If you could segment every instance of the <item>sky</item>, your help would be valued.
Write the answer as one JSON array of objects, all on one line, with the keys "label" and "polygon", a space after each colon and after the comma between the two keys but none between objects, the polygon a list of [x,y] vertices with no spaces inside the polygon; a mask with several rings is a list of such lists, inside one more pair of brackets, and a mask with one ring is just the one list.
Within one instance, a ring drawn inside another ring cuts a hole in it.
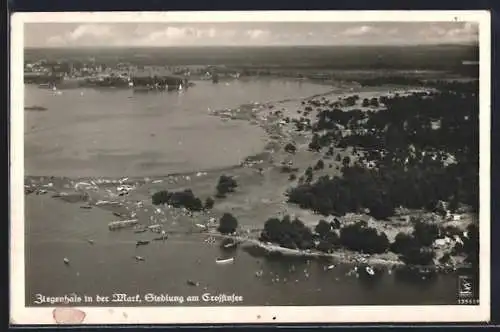
[{"label": "sky", "polygon": [[192,46],[274,46],[297,45],[404,45],[427,44],[478,44],[478,23],[462,22],[302,22],[298,23],[286,22],[243,22],[241,23],[45,23],[26,23],[24,29],[25,47],[135,47]]}]

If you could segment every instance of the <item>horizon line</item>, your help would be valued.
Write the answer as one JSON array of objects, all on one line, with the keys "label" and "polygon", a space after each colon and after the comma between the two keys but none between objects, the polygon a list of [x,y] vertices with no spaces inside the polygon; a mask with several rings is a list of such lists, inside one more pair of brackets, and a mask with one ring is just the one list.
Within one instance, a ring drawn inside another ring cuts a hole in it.
[{"label": "horizon line", "polygon": [[412,43],[405,44],[347,44],[349,45],[335,44],[328,45],[322,44],[300,44],[278,45],[199,45],[157,45],[159,46],[151,45],[101,45],[97,46],[93,45],[65,46],[24,46],[23,49],[77,49],[81,48],[94,49],[108,49],[131,48],[214,48],[219,47],[234,48],[261,47],[259,48],[272,47],[407,47],[430,46],[471,46],[479,47],[479,42],[463,42],[459,43],[429,43],[411,44]]}]

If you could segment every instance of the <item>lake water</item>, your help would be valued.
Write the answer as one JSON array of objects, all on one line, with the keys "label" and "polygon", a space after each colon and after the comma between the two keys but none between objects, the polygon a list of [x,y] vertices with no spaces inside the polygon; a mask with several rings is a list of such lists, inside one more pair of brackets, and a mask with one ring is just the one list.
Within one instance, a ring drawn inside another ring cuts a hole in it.
[{"label": "lake water", "polygon": [[273,80],[239,81],[216,84],[206,81],[198,81],[195,86],[183,92],[145,93],[135,93],[131,90],[108,89],[104,90],[84,89],[61,90],[60,94],[33,86],[25,86],[25,106],[44,106],[48,111],[25,111],[25,167],[27,175],[84,176],[107,176],[162,175],[175,172],[185,172],[203,169],[210,169],[238,164],[245,157],[262,151],[265,141],[265,135],[262,129],[242,121],[223,122],[220,118],[209,115],[209,109],[218,110],[255,102],[262,102],[304,97],[328,91],[328,87],[307,83]]},{"label": "lake water", "polygon": [[[32,304],[36,294],[59,296],[72,293],[109,296],[113,293],[142,294],[150,293],[178,296],[200,295],[204,293],[236,295],[244,297],[241,305],[381,305],[456,304],[457,275],[451,274],[424,281],[409,281],[387,273],[368,281],[345,275],[353,267],[343,265],[324,271],[325,263],[266,259],[254,257],[242,250],[236,251],[234,265],[216,265],[215,260],[223,255],[218,246],[204,243],[200,235],[175,237],[136,248],[135,243],[141,235],[146,240],[152,233],[135,234],[129,231],[108,232],[107,225],[114,218],[109,212],[98,209],[87,210],[44,196],[28,195],[26,199],[26,303]],[[26,112],[25,156],[27,174],[79,176],[112,176],[160,174],[233,165],[245,156],[262,150],[265,136],[261,129],[242,121],[226,122],[208,115],[207,108],[219,109],[256,101],[267,101],[310,96],[327,91],[327,87],[303,83],[275,81],[256,81],[214,85],[205,81],[182,93],[135,94],[128,90],[97,91],[88,89],[66,90],[57,95],[50,91],[27,86],[25,92],[26,106],[37,105],[47,107],[46,112]],[[188,278],[198,282],[198,287],[187,285]],[[135,255],[143,256],[146,261],[135,261]],[[63,257],[71,259],[68,266],[63,264]],[[264,274],[259,278],[255,273],[261,269]],[[86,239],[94,239],[93,246]],[[208,305],[199,302],[192,305]]]}]

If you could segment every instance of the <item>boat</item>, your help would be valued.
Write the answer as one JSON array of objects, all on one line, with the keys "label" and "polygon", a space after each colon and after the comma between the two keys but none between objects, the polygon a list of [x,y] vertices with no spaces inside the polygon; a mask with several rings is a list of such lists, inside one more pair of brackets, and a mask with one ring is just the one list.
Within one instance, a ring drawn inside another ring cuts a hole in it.
[{"label": "boat", "polygon": [[366,272],[371,276],[375,275],[375,271],[369,266],[366,266],[365,269]]},{"label": "boat", "polygon": [[153,230],[158,230],[162,227],[161,226],[160,224],[156,224],[148,226],[148,229]]},{"label": "boat", "polygon": [[145,259],[141,256],[135,256],[135,259],[138,261],[144,261]]},{"label": "boat", "polygon": [[64,258],[63,260],[64,264],[68,265],[69,263],[69,259],[68,258]]},{"label": "boat", "polygon": [[233,263],[234,261],[234,257],[230,257],[232,258],[223,259],[219,258],[216,259],[216,263],[219,264],[226,264]]},{"label": "boat", "polygon": [[330,270],[334,268],[336,266],[332,264],[333,265],[329,265],[327,268],[327,270]]},{"label": "boat", "polygon": [[110,230],[114,230],[122,228],[130,227],[135,226],[138,222],[138,220],[136,219],[131,219],[133,220],[129,220],[117,221],[109,223],[108,226]]},{"label": "boat", "polygon": [[136,242],[136,246],[145,245],[149,244],[150,241],[144,240],[140,240]]},{"label": "boat", "polygon": [[191,280],[187,280],[187,284],[191,286],[199,286],[199,283],[197,282],[195,282]]},{"label": "boat", "polygon": [[94,244],[94,240],[89,239],[86,241],[90,244]]},{"label": "boat", "polygon": [[237,242],[231,242],[233,243],[228,243],[223,246],[226,249],[235,248],[237,246]]},{"label": "boat", "polygon": [[147,229],[145,228],[143,229],[139,229],[134,231],[134,233],[142,233],[147,231]]}]

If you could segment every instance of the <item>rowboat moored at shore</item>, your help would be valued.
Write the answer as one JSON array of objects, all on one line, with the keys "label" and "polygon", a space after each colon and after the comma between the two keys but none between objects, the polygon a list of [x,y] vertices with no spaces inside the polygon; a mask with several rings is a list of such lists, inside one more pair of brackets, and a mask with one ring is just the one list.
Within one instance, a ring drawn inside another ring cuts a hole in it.
[{"label": "rowboat moored at shore", "polygon": [[228,264],[234,262],[234,257],[233,257],[226,259],[222,259],[220,258],[216,259],[216,263],[219,264]]}]

